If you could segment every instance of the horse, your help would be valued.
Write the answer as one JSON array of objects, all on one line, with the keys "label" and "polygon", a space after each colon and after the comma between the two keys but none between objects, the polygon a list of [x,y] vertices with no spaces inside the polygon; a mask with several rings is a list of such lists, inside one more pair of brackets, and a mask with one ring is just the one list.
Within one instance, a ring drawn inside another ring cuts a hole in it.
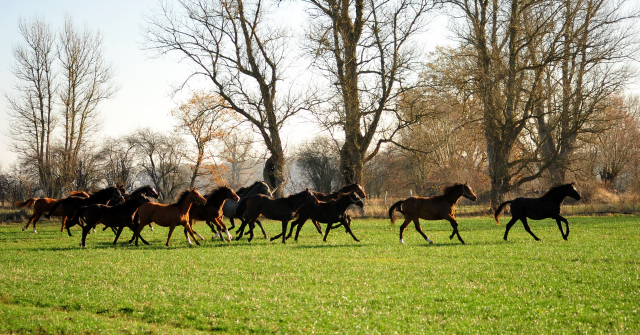
[{"label": "horse", "polygon": [[[156,190],[152,186],[148,185],[145,185],[138,188],[129,194],[125,195],[123,201],[124,201],[135,198],[141,195],[143,196],[152,198],[157,199],[159,196]],[[119,202],[117,203],[110,203],[110,205],[116,205],[121,203]],[[110,227],[105,225],[103,231]],[[150,228],[153,232],[153,228],[150,224]],[[111,226],[112,230],[116,228],[112,227]],[[116,233],[115,229],[113,233]]]},{"label": "horse", "polygon": [[135,232],[134,220],[134,216],[141,205],[150,201],[147,197],[140,193],[138,193],[122,203],[112,206],[97,204],[81,207],[76,212],[71,222],[81,219],[84,223],[80,247],[86,247],[86,237],[92,228],[101,223],[107,227],[114,228],[118,228],[113,244],[115,248],[118,239],[124,227],[128,227]]},{"label": "horse", "polygon": [[[170,228],[166,244],[168,248],[171,237],[176,226],[180,225],[187,229],[189,233],[194,239],[197,245],[201,244],[195,238],[189,220],[189,212],[193,204],[204,204],[208,201],[194,188],[192,189],[183,191],[179,196],[175,204],[168,205],[152,202],[145,203],[138,208],[139,224],[130,243],[134,239],[137,247],[141,230],[147,225],[154,222],[160,226]],[[149,244],[143,240],[144,244]]]},{"label": "horse", "polygon": [[427,198],[423,197],[411,197],[405,200],[399,201],[392,205],[388,212],[392,224],[395,224],[394,210],[396,210],[404,215],[405,219],[404,223],[400,226],[400,243],[404,243],[403,236],[404,231],[409,224],[413,221],[416,229],[430,245],[434,243],[425,235],[420,226],[419,219],[434,220],[446,220],[450,222],[453,229],[450,239],[456,235],[461,243],[465,244],[458,231],[458,223],[455,218],[455,206],[460,197],[464,197],[472,201],[476,201],[477,197],[471,188],[467,183],[463,184],[457,183],[444,189],[442,195]]},{"label": "horse", "polygon": [[305,191],[282,198],[276,199],[272,199],[264,195],[254,195],[240,201],[237,210],[237,214],[245,217],[246,221],[242,223],[240,230],[240,234],[237,239],[242,237],[244,226],[248,224],[250,228],[250,232],[249,243],[253,238],[253,223],[262,215],[268,219],[277,220],[282,222],[282,242],[286,243],[285,235],[288,223],[294,216],[297,210],[305,203],[314,205],[318,205],[318,201],[314,196],[307,188]]},{"label": "horse", "polygon": [[[235,229],[235,224],[234,219],[239,218],[243,224],[245,221],[241,216],[236,213],[239,201],[253,195],[262,194],[271,197],[272,195],[268,185],[262,181],[255,181],[252,185],[245,187],[239,189],[236,193],[240,198],[240,200],[236,200],[230,199],[224,202],[223,209],[223,215],[230,219],[231,225],[228,229]],[[256,219],[256,221],[266,239],[268,237],[260,221]],[[206,222],[215,234],[214,227],[208,220]],[[235,233],[242,235],[240,229]],[[219,234],[222,234],[222,231],[218,231],[215,237]]]},{"label": "horse", "polygon": [[[227,235],[229,243],[232,237],[222,220],[223,212],[223,204],[230,200],[239,201],[240,197],[231,189],[225,186],[211,191],[209,195],[205,196],[207,200],[205,204],[203,205],[194,204],[189,211],[189,222],[193,230],[193,221],[199,221],[214,222],[220,231],[224,230]],[[189,237],[187,234],[187,229],[186,226],[184,232],[188,242],[190,243]],[[200,237],[204,242],[204,238],[194,230],[194,234]],[[222,233],[219,237],[223,240]]]},{"label": "horse", "polygon": [[[45,216],[48,219],[59,207],[64,216],[72,218],[78,208],[94,204],[101,204],[116,203],[122,199],[127,192],[122,184],[118,186],[111,186],[93,193],[87,198],[72,196],[62,199],[53,205]],[[65,225],[66,220],[62,220],[61,233],[66,228],[69,236],[72,236],[69,228],[74,225]]]},{"label": "horse", "polygon": [[[521,220],[525,229],[536,241],[540,240],[531,230],[526,219],[541,220],[547,218],[551,218],[556,220],[558,227],[564,240],[568,240],[569,230],[569,225],[567,220],[560,215],[561,205],[565,197],[569,196],[577,200],[581,199],[580,195],[575,188],[575,183],[553,187],[541,197],[537,198],[517,198],[513,200],[504,202],[500,204],[495,213],[494,218],[499,225],[500,223],[498,217],[503,209],[507,204],[511,204],[511,212],[512,218],[507,224],[503,239],[507,241],[508,232],[518,219]],[[562,222],[565,222],[566,228],[566,233],[563,231]]]},{"label": "horse", "polygon": [[[357,183],[344,186],[337,191],[330,193],[326,193],[314,191],[314,196],[319,200],[317,201],[328,202],[334,200],[336,200],[345,194],[357,194],[361,198],[366,198],[366,194],[362,186]],[[322,235],[322,230],[320,226],[317,221],[312,221],[318,232]],[[349,215],[346,215],[346,221],[350,223],[351,219]],[[342,223],[341,222],[339,225],[332,227],[335,228],[339,227]]]},{"label": "horse", "polygon": [[[23,232],[28,228],[31,223],[33,223],[33,232],[38,234],[36,227],[37,223],[39,219],[43,214],[51,209],[51,207],[60,199],[55,199],[45,197],[41,198],[30,198],[23,202],[18,200],[14,205],[20,208],[25,207],[29,207],[33,204],[33,213],[31,217],[27,223],[22,229]],[[72,191],[68,196],[76,196],[88,198],[90,196],[86,192],[80,191]],[[59,210],[51,214],[54,216],[63,216],[62,220],[66,223],[67,217]]]},{"label": "horse", "polygon": [[296,231],[295,240],[298,240],[299,233],[306,220],[310,219],[314,222],[328,223],[323,241],[326,242],[327,237],[335,222],[340,222],[344,225],[346,230],[356,242],[360,242],[354,235],[347,220],[347,215],[345,212],[350,205],[355,205],[363,209],[364,203],[352,193],[343,193],[338,199],[327,202],[323,202],[319,201],[317,206],[305,204],[297,211],[298,218],[292,223],[289,233],[285,239],[290,239],[294,228],[297,224],[298,227]]}]

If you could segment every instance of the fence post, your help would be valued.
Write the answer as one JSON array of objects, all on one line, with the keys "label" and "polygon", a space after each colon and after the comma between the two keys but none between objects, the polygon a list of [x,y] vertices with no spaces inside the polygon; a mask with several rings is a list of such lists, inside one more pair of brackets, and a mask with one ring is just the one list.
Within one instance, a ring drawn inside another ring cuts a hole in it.
[{"label": "fence post", "polygon": [[385,191],[384,200],[384,204],[386,208],[387,205],[387,193],[389,192]]},{"label": "fence post", "polygon": [[412,191],[410,188],[409,193],[409,197],[410,197],[414,196],[412,195]]}]

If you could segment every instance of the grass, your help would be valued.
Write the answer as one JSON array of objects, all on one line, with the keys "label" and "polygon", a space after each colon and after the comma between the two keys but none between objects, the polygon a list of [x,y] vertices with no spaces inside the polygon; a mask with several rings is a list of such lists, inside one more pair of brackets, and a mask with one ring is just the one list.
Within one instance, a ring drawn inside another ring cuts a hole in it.
[{"label": "grass", "polygon": [[[75,227],[73,238],[60,233],[57,220],[39,226],[37,235],[13,225],[0,225],[0,333],[78,334],[259,333],[364,333],[640,333],[640,259],[640,216],[611,216],[606,217],[570,217],[571,233],[568,241],[563,241],[554,221],[532,221],[532,229],[543,241],[535,242],[519,224],[510,231],[509,242],[503,242],[504,225],[498,226],[487,217],[461,218],[461,233],[467,245],[448,239],[450,228],[445,221],[422,222],[423,228],[435,244],[428,246],[411,226],[405,233],[405,246],[398,243],[398,224],[391,227],[388,220],[360,219],[353,222],[354,234],[363,241],[356,243],[341,229],[332,232],[325,244],[310,223],[303,228],[299,243],[268,242],[259,236],[251,243],[233,241],[229,244],[209,239],[200,247],[188,247],[181,230],[174,233],[171,248],[163,247],[168,229],[158,227],[155,232],[142,231],[152,246],[129,247],[124,240],[116,249],[110,246],[113,236],[109,230],[87,236],[87,249],[79,249],[80,231]],[[280,225],[267,221],[265,228],[273,236]],[[203,234],[206,230],[200,222],[195,228]]]}]

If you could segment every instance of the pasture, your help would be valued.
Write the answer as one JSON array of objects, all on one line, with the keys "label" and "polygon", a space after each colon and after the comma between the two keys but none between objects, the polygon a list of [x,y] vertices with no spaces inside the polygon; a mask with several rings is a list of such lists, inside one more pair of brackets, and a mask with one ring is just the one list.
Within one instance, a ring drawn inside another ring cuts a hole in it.
[{"label": "pasture", "polygon": [[[640,333],[640,216],[568,217],[572,230],[568,241],[563,241],[554,220],[530,221],[532,229],[543,241],[537,242],[518,224],[510,231],[508,243],[502,240],[508,214],[500,227],[490,217],[460,218],[460,233],[468,245],[449,239],[451,228],[447,221],[421,222],[424,231],[435,244],[429,246],[411,225],[404,234],[405,245],[398,244],[399,223],[392,227],[388,219],[355,219],[351,226],[360,243],[356,242],[341,228],[332,231],[326,244],[309,221],[303,228],[298,242],[268,242],[258,233],[252,243],[212,241],[209,230],[201,221],[193,227],[208,239],[201,247],[188,247],[181,229],[175,229],[171,247],[163,246],[169,229],[157,226],[154,233],[145,228],[142,234],[152,245],[135,247],[125,244],[132,232],[125,230],[117,247],[112,249],[113,232],[100,229],[87,237],[87,249],[79,249],[80,229],[72,228],[73,238],[60,231],[59,220],[41,222],[38,234],[20,230],[20,224],[0,225],[0,333],[76,334],[183,333],[348,333],[352,334],[481,333]],[[265,228],[271,237],[277,233],[281,224],[265,220]]]}]

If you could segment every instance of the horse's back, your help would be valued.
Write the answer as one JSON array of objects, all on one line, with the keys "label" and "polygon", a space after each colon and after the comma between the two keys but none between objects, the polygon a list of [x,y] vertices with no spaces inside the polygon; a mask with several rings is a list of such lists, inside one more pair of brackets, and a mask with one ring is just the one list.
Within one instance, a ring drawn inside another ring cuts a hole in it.
[{"label": "horse's back", "polygon": [[526,217],[533,220],[541,220],[560,213],[560,208],[559,204],[550,203],[543,198],[531,198],[522,197],[512,200],[510,209],[512,217]]},{"label": "horse's back", "polygon": [[431,198],[415,196],[406,199],[402,205],[404,216],[414,219],[437,220],[445,219],[447,214],[453,214],[453,206],[448,206],[442,203],[438,197],[429,197]]}]

